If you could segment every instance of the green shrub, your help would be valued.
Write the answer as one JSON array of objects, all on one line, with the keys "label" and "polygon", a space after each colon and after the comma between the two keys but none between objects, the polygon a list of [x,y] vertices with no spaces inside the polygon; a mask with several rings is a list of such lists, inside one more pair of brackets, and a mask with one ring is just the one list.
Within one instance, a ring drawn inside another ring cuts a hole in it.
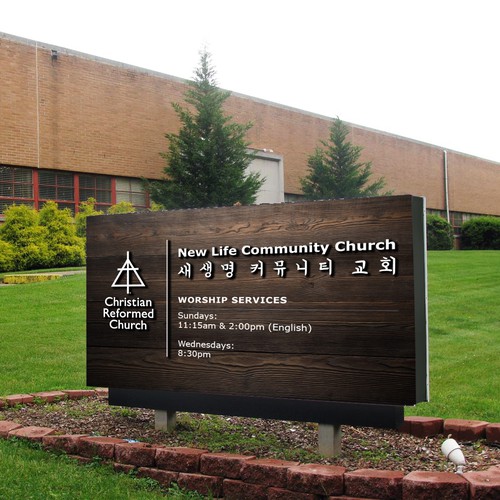
[{"label": "green shrub", "polygon": [[16,248],[15,258],[16,266],[16,270],[21,270],[40,269],[50,267],[51,258],[48,246],[45,240],[43,228],[36,227],[29,231],[24,231],[24,235],[26,239],[23,245],[18,245]]},{"label": "green shrub", "polygon": [[86,255],[85,252],[85,248],[83,244],[67,244],[69,245],[61,244],[54,244],[51,248],[51,257],[52,263],[47,267],[62,267],[81,266],[85,264]]},{"label": "green shrub", "polygon": [[14,250],[14,270],[26,270],[46,267],[50,260],[48,246],[46,240],[46,233],[47,229],[39,226],[39,214],[32,208],[25,205],[14,205],[5,210],[5,222],[0,229],[0,237],[5,241],[11,244]]},{"label": "green shrub", "polygon": [[124,201],[122,201],[110,207],[107,211],[108,214],[119,214],[134,213],[137,211],[136,210],[132,203]]},{"label": "green shrub", "polygon": [[9,257],[14,260],[7,270],[25,270],[55,267],[80,266],[85,262],[85,246],[84,239],[77,236],[74,220],[69,210],[59,210],[56,202],[47,202],[43,208],[38,212],[32,208],[24,205],[8,207],[5,213],[5,223],[0,229],[0,238],[9,244],[14,256]]},{"label": "green shrub", "polygon": [[49,249],[49,263],[48,267],[58,267],[79,266],[85,263],[85,246],[84,239],[76,235],[76,228],[73,217],[69,209],[59,209],[57,203],[49,200],[39,212],[39,223],[41,227],[46,228],[45,238]]},{"label": "green shrub", "polygon": [[488,250],[496,250],[500,249],[500,218],[491,216],[483,216],[474,218],[464,223],[462,227],[462,237],[461,241],[463,249]]},{"label": "green shrub", "polygon": [[453,230],[451,224],[441,217],[436,215],[427,215],[427,250],[449,250],[453,248]]},{"label": "green shrub", "polygon": [[0,272],[7,272],[15,270],[15,250],[12,244],[2,240],[0,240]]},{"label": "green shrub", "polygon": [[93,198],[89,198],[85,201],[80,203],[79,207],[79,211],[76,216],[76,230],[77,236],[84,238],[86,235],[86,223],[87,217],[92,216],[103,215],[104,212],[95,209],[96,200]]},{"label": "green shrub", "polygon": [[4,241],[6,241],[16,246],[25,244],[26,236],[30,230],[38,225],[39,217],[37,212],[31,207],[24,205],[14,205],[9,207],[5,211],[5,222],[0,228],[0,235]]},{"label": "green shrub", "polygon": [[156,201],[151,201],[151,204],[149,210],[151,212],[156,212],[160,211],[165,210],[164,206],[159,203],[155,202]]},{"label": "green shrub", "polygon": [[55,280],[60,278],[62,276],[59,274],[17,274],[3,277],[3,283],[8,284],[23,284],[36,283]]}]

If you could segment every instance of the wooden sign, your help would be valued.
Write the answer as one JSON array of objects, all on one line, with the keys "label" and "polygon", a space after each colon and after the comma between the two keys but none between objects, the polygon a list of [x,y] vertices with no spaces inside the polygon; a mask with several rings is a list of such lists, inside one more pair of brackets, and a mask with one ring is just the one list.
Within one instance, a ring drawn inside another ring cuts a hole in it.
[{"label": "wooden sign", "polygon": [[424,199],[410,196],[173,211],[88,218],[87,356],[88,384],[119,389],[157,391],[180,397],[249,398],[386,405],[410,405],[427,400],[428,391]]}]

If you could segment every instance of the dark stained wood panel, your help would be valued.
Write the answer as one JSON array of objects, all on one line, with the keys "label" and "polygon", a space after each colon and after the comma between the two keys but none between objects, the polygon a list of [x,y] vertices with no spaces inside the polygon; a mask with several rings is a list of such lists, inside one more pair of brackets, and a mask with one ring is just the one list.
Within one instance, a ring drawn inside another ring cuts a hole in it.
[{"label": "dark stained wood panel", "polygon": [[[88,218],[87,313],[88,384],[113,387],[233,395],[382,404],[414,404],[423,397],[416,392],[417,378],[422,378],[423,354],[416,341],[427,321],[416,318],[416,305],[425,302],[425,290],[415,288],[415,262],[424,258],[415,253],[415,241],[423,235],[423,214],[415,221],[422,200],[409,196],[162,212]],[[142,279],[144,286],[126,288],[127,273],[135,285]],[[251,269],[260,262],[266,270],[263,276]],[[179,273],[186,264],[191,268],[191,278]],[[235,264],[233,277],[226,275],[230,263]],[[285,253],[298,245],[302,253]],[[286,272],[280,276],[279,264],[286,265]],[[207,278],[207,265],[212,265],[213,274]],[[365,251],[363,247],[377,243],[377,247]],[[395,264],[396,272],[386,269]],[[357,269],[368,274],[355,274]]]},{"label": "dark stained wood panel", "polygon": [[[167,364],[159,350],[120,349],[118,354],[113,348],[89,348],[90,359],[89,370],[101,373],[109,380],[117,382],[120,388],[132,388],[143,387],[144,380],[148,380],[148,389],[163,389],[168,386],[169,390],[245,396],[273,397],[351,402],[355,393],[358,403],[412,404],[414,394],[408,394],[406,399],[401,400],[401,394],[411,385],[414,374],[413,360],[384,357],[306,355],[246,353],[220,353],[207,360],[173,359]],[[124,380],[122,375],[127,372],[131,374]],[[372,388],[370,392],[365,391],[367,385]]]}]

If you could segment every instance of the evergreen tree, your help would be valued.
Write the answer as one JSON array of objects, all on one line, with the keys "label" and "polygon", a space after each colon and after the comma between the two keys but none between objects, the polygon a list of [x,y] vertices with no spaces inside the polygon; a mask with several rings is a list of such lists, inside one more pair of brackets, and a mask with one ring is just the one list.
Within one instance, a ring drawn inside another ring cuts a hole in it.
[{"label": "evergreen tree", "polygon": [[371,162],[360,162],[359,160],[362,150],[361,146],[357,146],[346,140],[349,132],[348,127],[338,118],[333,121],[330,130],[329,141],[320,141],[325,148],[317,147],[315,151],[308,159],[308,166],[309,174],[301,180],[303,192],[307,199],[312,200],[378,196],[385,185],[385,181],[382,177],[369,185],[368,182],[371,175]]},{"label": "evergreen tree", "polygon": [[195,79],[189,85],[184,99],[191,107],[185,107],[173,102],[173,107],[181,122],[181,128],[177,134],[171,133],[166,134],[169,144],[167,152],[160,155],[168,162],[164,170],[165,178],[160,181],[152,181],[147,184],[152,200],[168,208],[195,208],[233,205],[237,203],[248,204],[255,202],[257,193],[264,181],[257,173],[246,174],[246,170],[253,158],[247,149],[249,145],[245,139],[245,134],[253,125],[233,123],[231,116],[226,116],[222,106],[231,93],[218,89],[215,79],[215,73],[208,51],[202,51],[200,59],[200,65],[195,71]]}]

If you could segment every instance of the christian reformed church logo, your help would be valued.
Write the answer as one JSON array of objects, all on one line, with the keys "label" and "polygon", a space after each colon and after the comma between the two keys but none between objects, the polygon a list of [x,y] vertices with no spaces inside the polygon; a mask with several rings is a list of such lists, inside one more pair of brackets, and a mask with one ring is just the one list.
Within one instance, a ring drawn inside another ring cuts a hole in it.
[{"label": "christian reformed church logo", "polygon": [[[146,331],[150,330],[150,323],[156,318],[156,313],[153,300],[138,297],[132,298],[120,298],[109,296],[105,298],[102,310],[102,317],[109,321],[109,326],[112,330],[127,331]],[[129,251],[127,251],[126,258],[122,266],[117,269],[118,273],[111,287],[114,288],[125,288],[129,296],[132,288],[145,288],[146,285],[138,272],[140,268],[133,264]]]},{"label": "christian reformed church logo", "polygon": [[134,266],[131,260],[129,251],[127,251],[126,259],[122,267],[118,268],[118,273],[111,287],[114,288],[126,288],[127,294],[131,294],[130,288],[140,288],[147,287],[138,272],[139,268]]}]

